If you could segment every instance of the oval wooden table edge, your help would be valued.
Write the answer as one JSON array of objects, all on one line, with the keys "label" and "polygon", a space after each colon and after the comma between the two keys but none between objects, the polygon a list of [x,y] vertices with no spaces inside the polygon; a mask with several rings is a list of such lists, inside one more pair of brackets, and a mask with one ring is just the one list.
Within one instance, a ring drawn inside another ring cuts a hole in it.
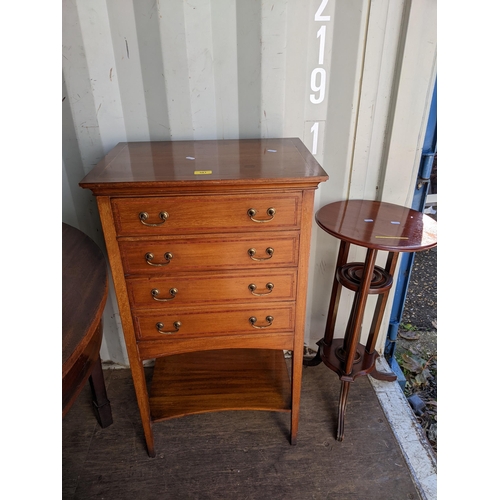
[{"label": "oval wooden table edge", "polygon": [[107,299],[108,289],[107,265],[103,253],[93,240],[79,230],[63,222],[62,239],[63,254],[62,263],[62,307],[63,311],[62,336],[62,418],[66,415],[88,380],[91,388],[93,402],[98,422],[103,428],[109,426],[112,422],[111,407],[106,393],[100,355],[102,336],[102,315]]}]

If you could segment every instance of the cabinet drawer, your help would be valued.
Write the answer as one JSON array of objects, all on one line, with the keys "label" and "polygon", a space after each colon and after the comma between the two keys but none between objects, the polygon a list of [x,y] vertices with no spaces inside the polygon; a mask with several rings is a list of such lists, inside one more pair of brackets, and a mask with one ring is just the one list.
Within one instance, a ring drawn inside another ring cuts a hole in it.
[{"label": "cabinet drawer", "polygon": [[203,337],[213,335],[232,335],[236,334],[269,333],[292,331],[294,327],[294,314],[295,304],[291,302],[265,305],[220,307],[207,307],[166,309],[133,314],[138,339],[148,340],[184,337]]},{"label": "cabinet drawer", "polygon": [[174,308],[180,305],[194,303],[198,304],[220,302],[269,302],[295,300],[296,282],[296,271],[292,269],[277,270],[229,273],[176,274],[168,277],[161,276],[148,278],[128,278],[127,283],[130,304],[133,309]]},{"label": "cabinet drawer", "polygon": [[119,241],[125,274],[167,274],[183,271],[255,268],[295,267],[298,263],[299,237],[299,232],[279,232],[275,234],[253,236],[215,237],[135,241]]},{"label": "cabinet drawer", "polygon": [[283,194],[274,194],[195,196],[151,197],[137,198],[115,198],[111,202],[118,236],[149,235],[167,235],[222,232],[227,229],[233,232],[298,229],[300,225],[301,201],[301,193]]}]

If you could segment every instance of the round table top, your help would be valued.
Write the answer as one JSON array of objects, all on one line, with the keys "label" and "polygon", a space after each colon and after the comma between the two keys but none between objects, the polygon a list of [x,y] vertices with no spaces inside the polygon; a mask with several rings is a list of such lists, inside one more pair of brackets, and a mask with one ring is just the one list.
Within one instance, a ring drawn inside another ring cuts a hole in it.
[{"label": "round table top", "polygon": [[428,249],[437,245],[437,222],[429,216],[409,208],[384,202],[361,200],[347,200],[329,204],[316,211],[316,221],[319,226],[328,233],[340,239],[350,243],[369,248],[394,252],[412,252]]},{"label": "round table top", "polygon": [[63,222],[62,227],[62,348],[63,378],[91,340],[100,321],[107,297],[108,288],[106,260],[102,252],[95,242],[81,231]]}]

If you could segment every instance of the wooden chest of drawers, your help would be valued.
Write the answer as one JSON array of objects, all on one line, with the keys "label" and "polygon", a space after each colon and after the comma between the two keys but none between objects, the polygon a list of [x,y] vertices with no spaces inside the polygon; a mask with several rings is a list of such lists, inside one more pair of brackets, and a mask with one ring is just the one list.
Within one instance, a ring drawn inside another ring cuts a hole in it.
[{"label": "wooden chest of drawers", "polygon": [[[149,456],[155,455],[152,423],[192,413],[233,409],[253,409],[291,412],[291,444],[297,441],[310,237],[313,214],[314,191],[327,175],[299,139],[281,139],[120,143],[80,182],[81,186],[92,190],[97,199],[137,398]],[[143,360],[156,359],[152,384],[148,393],[144,374]],[[284,361],[283,350],[292,350],[291,377]]]}]

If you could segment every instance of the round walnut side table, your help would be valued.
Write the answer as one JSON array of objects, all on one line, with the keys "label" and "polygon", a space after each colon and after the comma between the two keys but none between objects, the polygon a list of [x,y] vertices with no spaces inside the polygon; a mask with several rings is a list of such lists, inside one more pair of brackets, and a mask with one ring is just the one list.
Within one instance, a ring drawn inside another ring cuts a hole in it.
[{"label": "round walnut side table", "polygon": [[[399,252],[415,252],[429,249],[437,245],[437,223],[430,217],[412,209],[397,205],[378,201],[350,200],[328,204],[316,212],[316,223],[327,233],[339,239],[340,243],[324,337],[318,343],[319,348],[315,358],[303,363],[308,366],[315,366],[322,362],[339,376],[341,383],[336,439],[342,442],[344,435],[344,422],[347,400],[350,384],[359,376],[368,374],[379,380],[394,381],[397,377],[392,373],[384,373],[377,370],[375,361],[379,356],[375,349],[381,324],[392,283]],[[355,293],[351,310],[344,337],[333,339],[342,288],[347,288]],[[366,345],[360,343],[361,328],[368,295],[377,295],[377,301]],[[365,262],[347,262],[349,250],[351,244],[367,248]],[[378,250],[388,252],[385,268],[375,265]]]}]

